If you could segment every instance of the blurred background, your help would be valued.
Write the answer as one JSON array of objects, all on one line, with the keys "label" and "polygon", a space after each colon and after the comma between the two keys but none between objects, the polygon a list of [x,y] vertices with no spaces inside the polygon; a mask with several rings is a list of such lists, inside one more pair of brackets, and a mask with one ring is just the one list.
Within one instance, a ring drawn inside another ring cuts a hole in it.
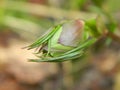
[{"label": "blurred background", "polygon": [[37,58],[33,54],[34,50],[29,51],[22,48],[30,44],[48,30],[52,26],[64,20],[73,20],[79,18],[85,20],[92,18],[96,18],[98,14],[103,17],[106,22],[106,26],[111,30],[111,32],[115,30],[114,34],[118,37],[120,37],[120,0],[0,0],[0,90],[120,90],[120,38],[113,40],[107,37],[103,37],[88,51],[88,55],[81,59],[77,60],[60,63],[42,63],[28,62],[28,59],[33,58]]}]

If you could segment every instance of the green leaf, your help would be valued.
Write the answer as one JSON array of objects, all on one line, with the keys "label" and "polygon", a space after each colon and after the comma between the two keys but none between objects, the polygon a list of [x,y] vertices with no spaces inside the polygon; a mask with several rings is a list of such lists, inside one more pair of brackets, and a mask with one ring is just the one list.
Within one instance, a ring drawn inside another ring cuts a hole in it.
[{"label": "green leaf", "polygon": [[74,52],[78,50],[81,50],[83,47],[83,49],[86,48],[91,45],[97,40],[95,39],[90,39],[92,40],[87,40],[87,41],[81,44],[77,47],[65,53],[64,54],[64,55],[67,54]]},{"label": "green leaf", "polygon": [[46,35],[45,35],[42,37],[41,37],[35,42],[29,46],[28,45],[28,49],[32,49],[41,45],[47,41],[51,38],[52,38],[52,37],[61,27],[61,25],[56,26],[52,31],[51,29],[51,32]]},{"label": "green leaf", "polygon": [[81,44],[77,47],[67,52],[60,55],[61,56],[53,57],[45,57],[38,59],[30,59],[30,61],[35,62],[60,62],[64,61],[73,60],[73,59],[81,57],[84,53],[83,53],[86,48],[91,45],[96,41],[96,39],[92,39],[85,42],[86,43]]},{"label": "green leaf", "polygon": [[87,20],[85,24],[85,28],[86,28],[91,32],[94,37],[99,37],[100,36],[100,32],[99,34],[96,24],[96,19],[90,19],[92,20]]},{"label": "green leaf", "polygon": [[30,61],[39,62],[56,62],[60,60],[62,61],[62,58],[64,60],[68,60],[73,57],[78,55],[82,53],[79,52],[76,52],[69,54],[57,57],[51,58],[38,59],[30,59]]}]

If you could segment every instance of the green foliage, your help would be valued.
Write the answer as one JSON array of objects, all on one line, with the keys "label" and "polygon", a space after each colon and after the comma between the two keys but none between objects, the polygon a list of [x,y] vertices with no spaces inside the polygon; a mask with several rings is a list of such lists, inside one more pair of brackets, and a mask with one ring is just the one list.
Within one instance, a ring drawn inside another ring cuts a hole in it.
[{"label": "green foliage", "polygon": [[86,21],[86,28],[87,26],[90,30],[90,31],[92,34],[93,35],[96,37],[99,37],[100,36],[100,32],[99,34],[96,24],[96,20],[94,19]]},{"label": "green foliage", "polygon": [[[38,59],[32,59],[29,61],[42,62],[60,62],[69,60],[73,60],[77,58],[79,58],[85,54],[86,49],[93,45],[95,41],[99,39],[100,37],[104,36],[108,37],[108,41],[110,42],[109,38],[113,38],[109,36],[106,36],[110,33],[114,34],[117,28],[117,23],[115,19],[115,12],[120,10],[119,9],[119,0],[113,1],[115,0],[78,0],[72,1],[74,0],[69,0],[69,2],[67,2],[69,9],[74,10],[83,10],[84,12],[83,17],[87,16],[88,11],[92,14],[97,14],[94,16],[99,16],[92,18],[92,17],[82,20],[77,20],[69,21],[62,23],[59,24],[51,28],[50,28],[49,32],[46,33],[41,37],[33,43],[26,48],[31,49],[37,48],[39,49],[37,53],[34,55],[38,56]],[[14,27],[17,30],[26,29],[28,30],[27,27],[29,25],[37,26],[37,30],[39,26],[47,28],[52,23],[50,22],[49,22],[48,18],[52,18],[53,19],[51,21],[57,19],[55,18],[59,19],[65,17],[67,18],[67,11],[60,9],[51,8],[50,10],[46,10],[50,8],[48,8],[44,6],[40,6],[36,4],[28,3],[28,0],[21,0],[20,2],[16,0],[1,0],[0,3],[4,4],[3,5],[2,8],[0,5],[0,25],[3,26],[9,27],[13,29]],[[42,19],[34,16],[35,15],[39,15],[39,11],[37,13],[36,11],[40,9],[35,8],[36,10],[35,13],[32,8],[32,6],[37,7],[41,7],[45,10],[41,10],[44,12],[40,12],[40,15],[43,17],[45,14],[46,19]],[[68,12],[74,17],[70,17],[73,18],[75,17],[75,13],[77,18],[80,14],[81,15],[78,11],[73,12]],[[54,13],[57,12],[60,14],[59,18],[57,15],[59,15]],[[66,15],[62,17],[60,13],[63,12],[63,15]],[[76,34],[74,31],[74,35],[72,30],[76,30]],[[13,26],[15,22],[17,25]],[[63,31],[65,31],[65,34],[63,34]],[[13,21],[14,23],[10,23]],[[24,23],[26,24],[28,25],[24,25]],[[33,30],[35,31],[34,27]],[[47,15],[50,14],[52,15]]]},{"label": "green foliage", "polygon": [[[90,35],[87,30],[85,32],[83,29],[84,33],[83,37],[85,38],[83,38],[79,39],[79,44],[76,46],[72,46],[60,44],[64,42],[60,41],[62,42],[59,42],[61,34],[62,34],[64,33],[61,33],[65,31],[64,28],[66,26],[66,23],[69,23],[71,22],[66,22],[62,24],[60,24],[52,28],[50,32],[39,38],[39,39],[29,46],[28,45],[28,49],[39,48],[41,45],[41,49],[40,47],[39,52],[36,53],[39,58],[40,59],[30,59],[30,61],[39,62],[60,62],[69,60],[73,60],[82,56],[83,55],[84,55],[86,49],[93,44],[96,40],[96,38],[94,36],[92,37]],[[75,20],[73,24],[73,25],[73,27],[71,23],[70,26],[71,25],[73,29],[73,31],[76,30],[76,27],[78,27],[74,25],[77,21]],[[67,36],[67,33],[68,33],[72,33],[72,29],[70,31],[70,28],[66,34],[66,36],[62,39],[67,39],[65,38],[70,36]],[[68,41],[75,37],[76,37],[74,33],[71,38],[68,39]],[[79,28],[78,29],[80,29],[76,32],[79,33],[78,31],[82,30],[83,26]],[[90,26],[91,26],[89,22],[89,25],[87,22],[88,27],[91,28]],[[80,23],[78,24],[82,24],[83,22],[84,21],[79,21]],[[39,56],[38,55],[38,54],[43,54]],[[71,44],[73,43],[75,42],[71,42]],[[68,24],[67,25],[67,26],[70,25]],[[91,39],[89,39],[90,37],[91,37]],[[93,23],[92,21],[91,23]],[[87,37],[86,35],[87,33]]]},{"label": "green foliage", "polygon": [[61,25],[59,25],[55,27],[54,28],[51,32],[47,34],[42,37],[41,37],[35,42],[31,45],[30,45],[28,49],[36,48],[37,47],[45,43],[47,42],[45,41],[48,41],[57,31],[58,30],[60,29]]}]

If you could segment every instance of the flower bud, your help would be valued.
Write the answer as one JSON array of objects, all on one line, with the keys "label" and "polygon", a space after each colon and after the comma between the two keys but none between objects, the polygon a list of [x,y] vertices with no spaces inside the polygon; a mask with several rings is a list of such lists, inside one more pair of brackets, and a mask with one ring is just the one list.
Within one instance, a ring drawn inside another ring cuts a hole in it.
[{"label": "flower bud", "polygon": [[62,32],[59,39],[59,43],[66,46],[77,46],[83,37],[84,22],[85,21],[79,20],[75,20],[75,21],[68,23],[63,24],[62,28]]},{"label": "flower bud", "polygon": [[[78,44],[82,41],[84,33],[84,21],[78,19],[78,20],[73,21],[62,24],[61,28],[56,32],[50,40],[50,50],[53,54],[54,52],[54,56],[57,52],[58,55],[58,53],[62,54],[60,53],[65,52],[73,48],[78,46]],[[48,46],[49,45],[45,46],[45,48],[48,52]]]},{"label": "flower bud", "polygon": [[81,56],[82,53],[83,55],[83,50],[87,48],[86,47],[90,46],[95,40],[88,40],[89,36],[89,33],[88,32],[84,30],[85,24],[83,20],[77,19],[79,20],[69,21],[71,22],[66,22],[62,24],[58,25],[52,29],[49,33],[46,34],[31,45],[30,44],[29,49],[35,48],[40,46],[42,47],[38,50],[42,52],[42,57],[41,55],[39,60],[32,60],[35,61],[42,61],[46,62],[63,61],[77,58]]}]

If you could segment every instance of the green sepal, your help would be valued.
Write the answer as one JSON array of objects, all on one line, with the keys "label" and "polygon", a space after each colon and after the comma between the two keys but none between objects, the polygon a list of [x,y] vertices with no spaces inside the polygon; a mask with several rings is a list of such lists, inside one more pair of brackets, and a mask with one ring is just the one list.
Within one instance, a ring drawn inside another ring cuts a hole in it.
[{"label": "green sepal", "polygon": [[52,37],[57,31],[57,30],[61,28],[61,25],[59,25],[55,27],[51,32],[46,35],[45,35],[42,37],[41,37],[35,42],[29,46],[28,45],[28,49],[32,49],[37,47],[48,41],[51,37],[52,39]]},{"label": "green sepal", "polygon": [[92,40],[87,40],[87,41],[81,44],[77,47],[67,52],[60,55],[61,56],[53,57],[45,57],[38,59],[30,59],[30,61],[35,62],[60,62],[74,59],[80,57],[81,57],[82,53],[83,55],[84,53],[83,54],[84,50],[94,43],[96,40],[97,39],[90,39]]}]

